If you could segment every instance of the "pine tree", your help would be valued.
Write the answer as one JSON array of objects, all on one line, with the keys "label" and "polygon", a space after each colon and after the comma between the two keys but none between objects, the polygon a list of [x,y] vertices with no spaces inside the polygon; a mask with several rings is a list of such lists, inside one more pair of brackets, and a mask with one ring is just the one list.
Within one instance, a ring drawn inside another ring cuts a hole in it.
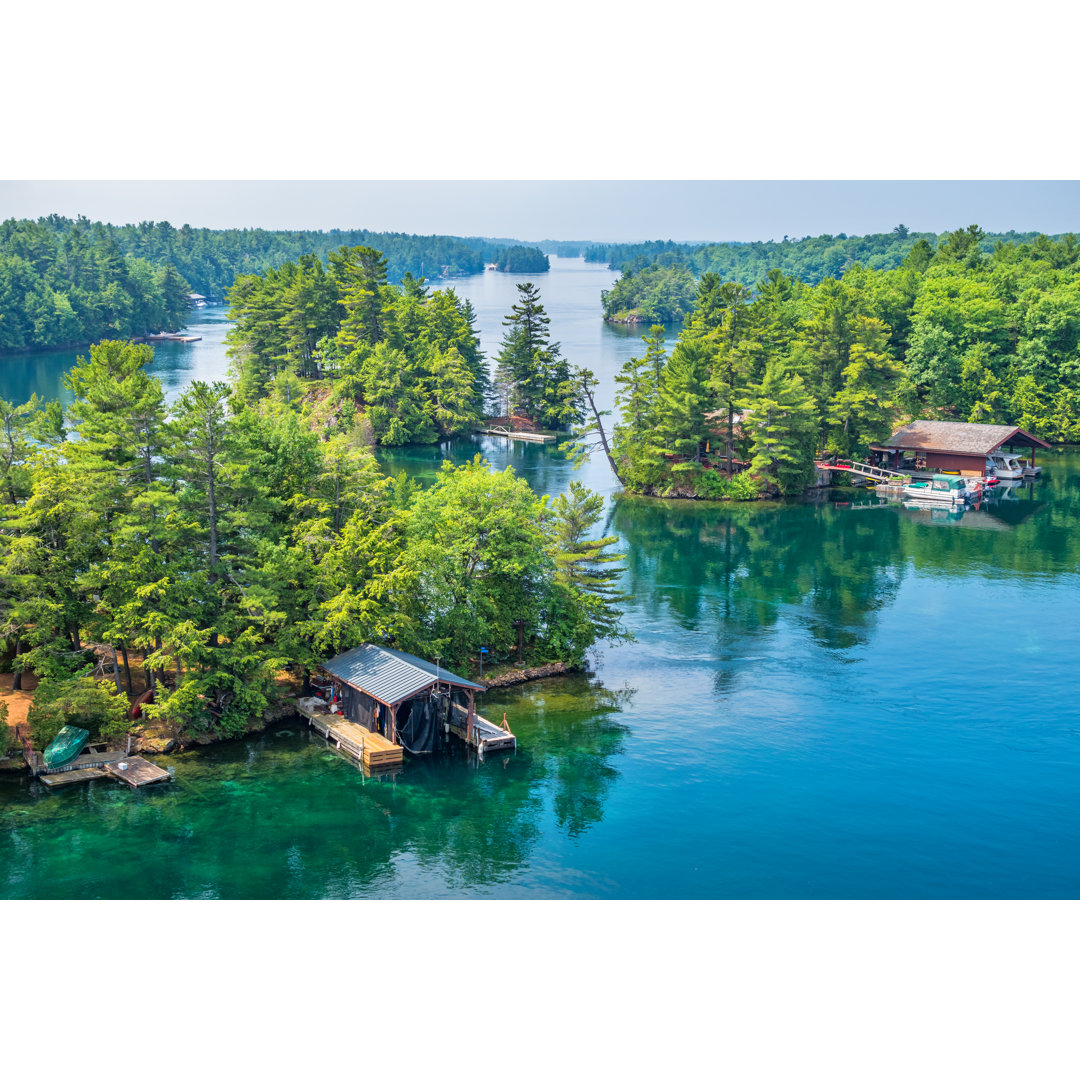
[{"label": "pine tree", "polygon": [[854,341],[850,347],[849,361],[842,374],[842,385],[829,401],[828,422],[830,427],[829,448],[845,456],[865,452],[870,443],[888,436],[897,414],[897,396],[903,374],[903,367],[890,357],[888,327],[879,319],[857,316],[854,321]]},{"label": "pine tree", "polygon": [[702,446],[710,436],[710,422],[706,416],[715,410],[715,394],[710,385],[709,361],[711,350],[703,341],[679,341],[662,372],[658,396],[656,427],[652,441],[653,455],[658,458],[683,457],[684,461],[672,467],[676,472],[700,468]]},{"label": "pine tree", "polygon": [[587,607],[591,624],[601,638],[614,639],[632,637],[621,626],[621,606],[629,597],[618,588],[624,569],[624,556],[609,549],[620,540],[617,536],[608,536],[597,539],[586,539],[587,534],[600,520],[604,505],[603,497],[588,490],[579,481],[571,481],[568,492],[562,494],[552,503],[554,552],[556,581],[577,593]]},{"label": "pine tree", "polygon": [[813,466],[813,451],[817,413],[814,401],[806,388],[800,375],[792,372],[781,361],[769,361],[761,383],[750,388],[741,406],[746,412],[743,424],[751,435],[753,446],[750,474],[776,486],[783,495],[802,490],[809,479]]},{"label": "pine tree", "polygon": [[584,417],[582,398],[568,361],[562,356],[559,343],[550,341],[549,319],[540,301],[539,293],[532,283],[517,284],[521,302],[512,306],[511,313],[503,323],[506,328],[495,374],[496,393],[508,406],[508,414],[518,410],[542,426],[561,429],[582,421]]}]

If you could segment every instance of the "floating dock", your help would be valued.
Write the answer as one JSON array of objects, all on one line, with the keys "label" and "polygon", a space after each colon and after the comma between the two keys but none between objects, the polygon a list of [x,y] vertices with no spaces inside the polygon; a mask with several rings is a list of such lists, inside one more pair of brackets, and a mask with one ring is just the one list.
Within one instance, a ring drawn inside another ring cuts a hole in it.
[{"label": "floating dock", "polygon": [[101,778],[107,775],[104,766],[95,766],[62,773],[43,774],[38,777],[42,783],[51,789]]},{"label": "floating dock", "polygon": [[321,734],[339,750],[355,761],[372,771],[401,767],[403,760],[403,748],[382,736],[346,719],[339,714],[331,714],[325,705],[315,703],[319,699],[306,698],[295,701],[297,712],[308,720],[309,726]]},{"label": "floating dock", "polygon": [[166,771],[139,756],[123,757],[123,760],[109,764],[104,767],[107,774],[127,784],[133,789],[162,781],[171,781],[171,775]]},{"label": "floating dock", "polygon": [[106,744],[93,744],[85,749],[81,754],[71,761],[59,766],[50,767],[45,764],[43,755],[37,751],[26,749],[23,756],[30,768],[32,776],[43,778],[47,776],[56,776],[84,770],[96,769],[123,759],[127,755],[122,751],[114,751],[110,752],[98,749]]},{"label": "floating dock", "polygon": [[476,433],[481,434],[506,438],[510,440],[531,442],[544,444],[557,442],[555,435],[521,431],[514,431],[501,426],[476,429]]},{"label": "floating dock", "polygon": [[504,718],[503,726],[497,726],[478,714],[473,714],[471,730],[468,723],[468,711],[462,705],[454,704],[450,712],[448,723],[449,730],[475,749],[482,756],[488,752],[516,749],[516,738],[510,730]]}]

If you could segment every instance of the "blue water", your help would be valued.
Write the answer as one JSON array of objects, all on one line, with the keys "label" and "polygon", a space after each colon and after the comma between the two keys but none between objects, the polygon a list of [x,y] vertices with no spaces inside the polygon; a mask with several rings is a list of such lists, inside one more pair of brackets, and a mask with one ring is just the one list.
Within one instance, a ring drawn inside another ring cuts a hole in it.
[{"label": "blue water", "polygon": [[[498,721],[505,712],[519,740],[518,754],[479,763],[461,753],[436,761],[412,761],[393,779],[368,780],[292,721],[240,742],[164,757],[178,782],[134,793],[108,782],[50,793],[28,780],[0,780],[0,897],[393,897],[432,896],[666,898],[906,898],[1075,897],[1080,894],[1080,725],[1075,672],[1080,640],[1080,453],[1049,453],[1042,480],[997,493],[990,503],[960,515],[907,509],[838,490],[820,498],[746,506],[619,498],[601,461],[577,474],[551,449],[479,439],[383,453],[385,468],[431,479],[444,455],[460,461],[481,449],[496,468],[511,463],[541,492],[558,493],[576,474],[609,496],[605,530],[617,533],[627,557],[628,623],[638,641],[598,652],[591,673],[485,694],[482,711]],[[636,339],[601,325],[595,300],[611,273],[555,259],[552,273],[540,281],[556,336],[573,359],[593,367],[606,385]],[[512,297],[512,279],[492,274],[467,280],[488,348]]]}]

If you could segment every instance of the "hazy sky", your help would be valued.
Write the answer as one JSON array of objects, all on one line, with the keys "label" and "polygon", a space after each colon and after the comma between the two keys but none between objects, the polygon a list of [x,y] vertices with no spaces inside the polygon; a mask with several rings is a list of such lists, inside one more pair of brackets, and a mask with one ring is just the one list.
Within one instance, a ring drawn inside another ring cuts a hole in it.
[{"label": "hazy sky", "polygon": [[247,227],[302,229],[354,228],[427,234],[506,236],[520,239],[675,240],[780,240],[783,236],[883,232],[902,222],[913,230],[938,232],[975,223],[990,231],[1080,231],[1080,181],[583,181],[0,181],[0,217],[36,217],[55,212],[121,223],[152,219],[212,228]]}]

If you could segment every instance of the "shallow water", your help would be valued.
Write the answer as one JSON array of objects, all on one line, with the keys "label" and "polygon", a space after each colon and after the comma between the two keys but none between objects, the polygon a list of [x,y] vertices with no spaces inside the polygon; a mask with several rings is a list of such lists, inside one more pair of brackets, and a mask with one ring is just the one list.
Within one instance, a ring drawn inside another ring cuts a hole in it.
[{"label": "shallow water", "polygon": [[[484,694],[483,714],[499,721],[505,712],[519,740],[519,752],[480,763],[460,752],[437,760],[409,760],[394,779],[369,780],[293,722],[244,741],[160,759],[175,771],[175,784],[132,793],[106,781],[50,792],[27,780],[0,780],[0,897],[672,897],[1075,897],[1080,891],[1080,726],[1074,665],[1080,652],[1080,453],[1046,454],[1043,480],[996,494],[990,504],[962,515],[906,509],[857,493],[745,507],[610,498],[606,524],[628,556],[626,621],[639,640],[599,654],[595,673]],[[575,474],[553,450],[479,439],[386,452],[386,468],[432,479],[444,455],[460,461],[481,449],[497,467],[512,462],[539,492],[560,492]],[[633,343],[578,314],[572,299],[581,284],[566,283],[567,318],[546,297],[562,295],[559,264],[541,284],[555,337],[606,381]],[[513,281],[489,274],[472,282],[481,323],[496,334]],[[578,475],[607,494],[615,485],[595,460]]]}]

